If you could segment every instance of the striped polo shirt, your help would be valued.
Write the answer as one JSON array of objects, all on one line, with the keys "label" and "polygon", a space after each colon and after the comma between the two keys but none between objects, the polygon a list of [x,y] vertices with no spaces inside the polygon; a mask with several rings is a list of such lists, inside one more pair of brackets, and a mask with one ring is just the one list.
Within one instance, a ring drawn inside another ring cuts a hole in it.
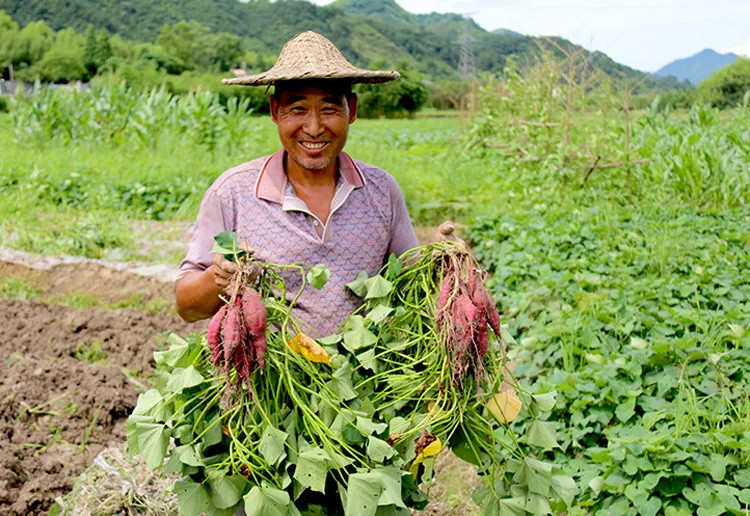
[{"label": "striped polo shirt", "polygon": [[[206,270],[212,263],[213,236],[223,231],[233,231],[255,251],[255,257],[265,262],[282,264],[299,263],[308,268],[321,263],[328,266],[332,277],[320,292],[308,286],[299,299],[295,312],[307,332],[317,337],[335,333],[343,321],[361,304],[361,300],[345,288],[345,284],[353,280],[363,270],[369,275],[376,274],[392,252],[398,256],[418,243],[400,188],[392,176],[380,168],[355,160],[342,151],[338,158],[338,181],[331,204],[329,217],[325,224],[308,209],[305,202],[296,196],[284,170],[285,150],[248,162],[225,171],[204,194],[186,256],[180,264],[180,277],[188,272]],[[299,272],[282,271],[291,300],[302,285]]]}]

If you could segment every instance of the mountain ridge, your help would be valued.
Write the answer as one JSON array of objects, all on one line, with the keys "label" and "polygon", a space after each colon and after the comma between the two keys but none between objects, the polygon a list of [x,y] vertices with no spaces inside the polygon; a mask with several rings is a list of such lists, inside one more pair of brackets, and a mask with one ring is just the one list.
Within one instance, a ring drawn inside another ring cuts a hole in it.
[{"label": "mountain ridge", "polygon": [[[413,14],[405,10],[393,0],[337,0],[330,5],[319,6],[303,0],[251,0],[247,2],[236,0],[162,0],[157,3],[144,0],[0,0],[0,8],[22,25],[42,19],[55,30],[70,27],[82,32],[88,24],[136,41],[155,41],[163,25],[195,20],[215,32],[227,32],[243,37],[250,48],[267,56],[276,55],[287,40],[306,29],[322,33],[334,42],[346,57],[359,66],[367,66],[374,61],[403,62],[433,80],[458,79],[461,56],[461,41],[469,41],[477,72],[499,73],[503,70],[510,55],[528,62],[548,40],[503,30],[488,32],[471,19],[456,13]],[[556,43],[568,49],[583,52],[608,75],[635,83],[640,82],[646,74],[616,62],[600,52],[592,53],[562,38],[554,38]],[[649,79],[651,88],[669,83]]]},{"label": "mountain ridge", "polygon": [[652,74],[657,77],[667,77],[672,76],[682,81],[686,81],[695,86],[711,75],[715,71],[725,66],[734,62],[739,56],[731,52],[723,54],[709,48],[707,48],[690,56],[674,60]]}]

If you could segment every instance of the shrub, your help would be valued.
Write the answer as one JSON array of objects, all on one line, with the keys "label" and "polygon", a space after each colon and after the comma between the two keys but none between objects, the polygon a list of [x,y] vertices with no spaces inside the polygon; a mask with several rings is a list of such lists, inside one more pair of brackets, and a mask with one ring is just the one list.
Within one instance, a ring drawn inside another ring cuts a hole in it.
[{"label": "shrub", "polygon": [[703,101],[707,102],[716,107],[722,108],[735,107],[742,104],[746,92],[750,91],[750,58],[739,57],[735,62],[716,71],[698,86],[699,93]]}]

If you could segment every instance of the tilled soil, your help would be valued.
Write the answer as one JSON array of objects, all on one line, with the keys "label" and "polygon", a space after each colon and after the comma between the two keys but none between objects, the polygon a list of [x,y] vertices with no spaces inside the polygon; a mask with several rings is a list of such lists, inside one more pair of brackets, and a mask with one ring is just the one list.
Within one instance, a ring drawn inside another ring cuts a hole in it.
[{"label": "tilled soil", "polygon": [[70,490],[77,475],[81,473],[102,448],[125,440],[125,420],[136,404],[138,390],[147,382],[143,378],[153,370],[152,355],[169,331],[185,334],[202,328],[203,324],[189,325],[173,315],[154,315],[133,309],[104,310],[99,308],[81,309],[46,304],[36,301],[0,300],[0,436],[0,514],[38,514],[48,510],[56,498]]}]

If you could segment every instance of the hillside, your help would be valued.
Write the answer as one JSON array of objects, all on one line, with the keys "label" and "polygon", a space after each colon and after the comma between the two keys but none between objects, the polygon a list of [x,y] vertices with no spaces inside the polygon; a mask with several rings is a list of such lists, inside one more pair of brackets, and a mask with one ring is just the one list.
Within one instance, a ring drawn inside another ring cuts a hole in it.
[{"label": "hillside", "polygon": [[[269,55],[277,55],[286,40],[303,30],[315,30],[329,37],[351,61],[364,67],[374,60],[385,60],[392,66],[405,61],[413,68],[436,80],[457,78],[460,55],[460,39],[469,35],[477,71],[499,72],[505,67],[508,57],[515,56],[522,62],[526,62],[538,52],[541,39],[503,30],[487,32],[472,20],[453,13],[419,15],[407,12],[393,0],[338,0],[327,6],[318,6],[302,0],[252,0],[245,2],[234,0],[164,0],[157,2],[144,0],[0,0],[0,8],[22,25],[42,19],[55,30],[71,27],[81,32],[90,24],[126,38],[142,41],[154,41],[164,24],[195,20],[216,32],[229,32],[245,38],[245,46]],[[591,61],[611,76],[637,82],[644,77],[643,73],[617,63],[600,53],[593,53]],[[668,87],[669,82],[648,80],[644,85],[648,88]],[[580,48],[561,38],[554,38],[562,48]]]},{"label": "hillside", "polygon": [[715,71],[733,62],[738,58],[738,54],[730,53],[721,54],[711,49],[705,49],[700,52],[688,57],[676,60],[666,65],[653,74],[655,77],[667,77],[672,76],[681,81],[689,81],[692,85],[696,85],[708,77]]}]

